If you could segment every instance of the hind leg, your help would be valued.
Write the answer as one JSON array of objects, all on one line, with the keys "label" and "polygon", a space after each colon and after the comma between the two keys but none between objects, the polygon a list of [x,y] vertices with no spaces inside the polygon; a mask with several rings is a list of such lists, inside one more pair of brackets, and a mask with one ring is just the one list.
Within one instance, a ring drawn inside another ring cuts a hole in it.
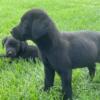
[{"label": "hind leg", "polygon": [[96,68],[96,64],[94,64],[96,63],[92,64],[88,66],[89,74],[91,78],[92,81],[95,75]]}]

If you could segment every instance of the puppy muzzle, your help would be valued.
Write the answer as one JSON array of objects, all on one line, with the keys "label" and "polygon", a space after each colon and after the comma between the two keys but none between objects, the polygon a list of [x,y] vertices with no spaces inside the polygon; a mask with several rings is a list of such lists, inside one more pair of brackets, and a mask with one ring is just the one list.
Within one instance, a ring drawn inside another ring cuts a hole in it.
[{"label": "puppy muzzle", "polygon": [[15,51],[13,50],[7,50],[7,53],[6,53],[8,57],[15,57],[16,55]]},{"label": "puppy muzzle", "polygon": [[17,39],[21,41],[24,41],[25,40],[23,35],[21,33],[18,28],[13,28],[11,31],[12,36]]}]

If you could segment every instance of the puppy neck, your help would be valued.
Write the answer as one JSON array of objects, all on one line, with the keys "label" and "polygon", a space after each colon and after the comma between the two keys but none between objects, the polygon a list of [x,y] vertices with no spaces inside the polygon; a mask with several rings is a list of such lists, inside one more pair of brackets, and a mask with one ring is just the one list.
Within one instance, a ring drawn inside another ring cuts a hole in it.
[{"label": "puppy neck", "polygon": [[41,36],[40,38],[35,41],[38,46],[40,50],[48,50],[49,49],[53,46],[53,42],[51,38],[50,39],[50,35],[49,37],[47,33],[46,35]]}]

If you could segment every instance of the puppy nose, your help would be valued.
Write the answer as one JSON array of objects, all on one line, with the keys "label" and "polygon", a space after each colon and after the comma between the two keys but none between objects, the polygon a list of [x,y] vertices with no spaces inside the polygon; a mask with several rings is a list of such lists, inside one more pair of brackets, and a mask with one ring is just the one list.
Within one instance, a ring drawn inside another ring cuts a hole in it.
[{"label": "puppy nose", "polygon": [[14,53],[12,51],[8,51],[7,54],[8,55],[12,55]]}]

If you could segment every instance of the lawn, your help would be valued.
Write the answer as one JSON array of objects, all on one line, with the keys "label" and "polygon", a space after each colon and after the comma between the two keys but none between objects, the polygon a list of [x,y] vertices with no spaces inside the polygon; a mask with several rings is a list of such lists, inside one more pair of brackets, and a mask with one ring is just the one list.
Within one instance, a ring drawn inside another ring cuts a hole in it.
[{"label": "lawn", "polygon": [[[20,21],[20,17],[24,14],[23,13],[30,9],[35,7],[36,8],[44,9],[48,14],[52,18],[59,29],[61,31],[68,31],[89,30],[93,30],[100,31],[100,1],[98,0],[0,0],[0,43],[5,36],[9,36],[10,34],[10,30]],[[61,100],[61,82],[59,77],[56,73],[55,83],[53,88],[47,93],[42,90],[44,81],[44,79],[43,64],[39,61],[38,60],[36,64],[32,61],[27,62],[23,60],[21,58],[19,62],[15,61],[11,64],[8,63],[10,59],[0,59],[0,100]],[[88,74],[88,70],[86,68],[73,70],[73,79],[72,83],[73,89],[73,100],[100,100],[100,64],[97,64],[97,68],[96,75],[93,81],[91,82]],[[4,48],[3,50],[1,43],[0,45],[0,54],[5,52]]]}]

